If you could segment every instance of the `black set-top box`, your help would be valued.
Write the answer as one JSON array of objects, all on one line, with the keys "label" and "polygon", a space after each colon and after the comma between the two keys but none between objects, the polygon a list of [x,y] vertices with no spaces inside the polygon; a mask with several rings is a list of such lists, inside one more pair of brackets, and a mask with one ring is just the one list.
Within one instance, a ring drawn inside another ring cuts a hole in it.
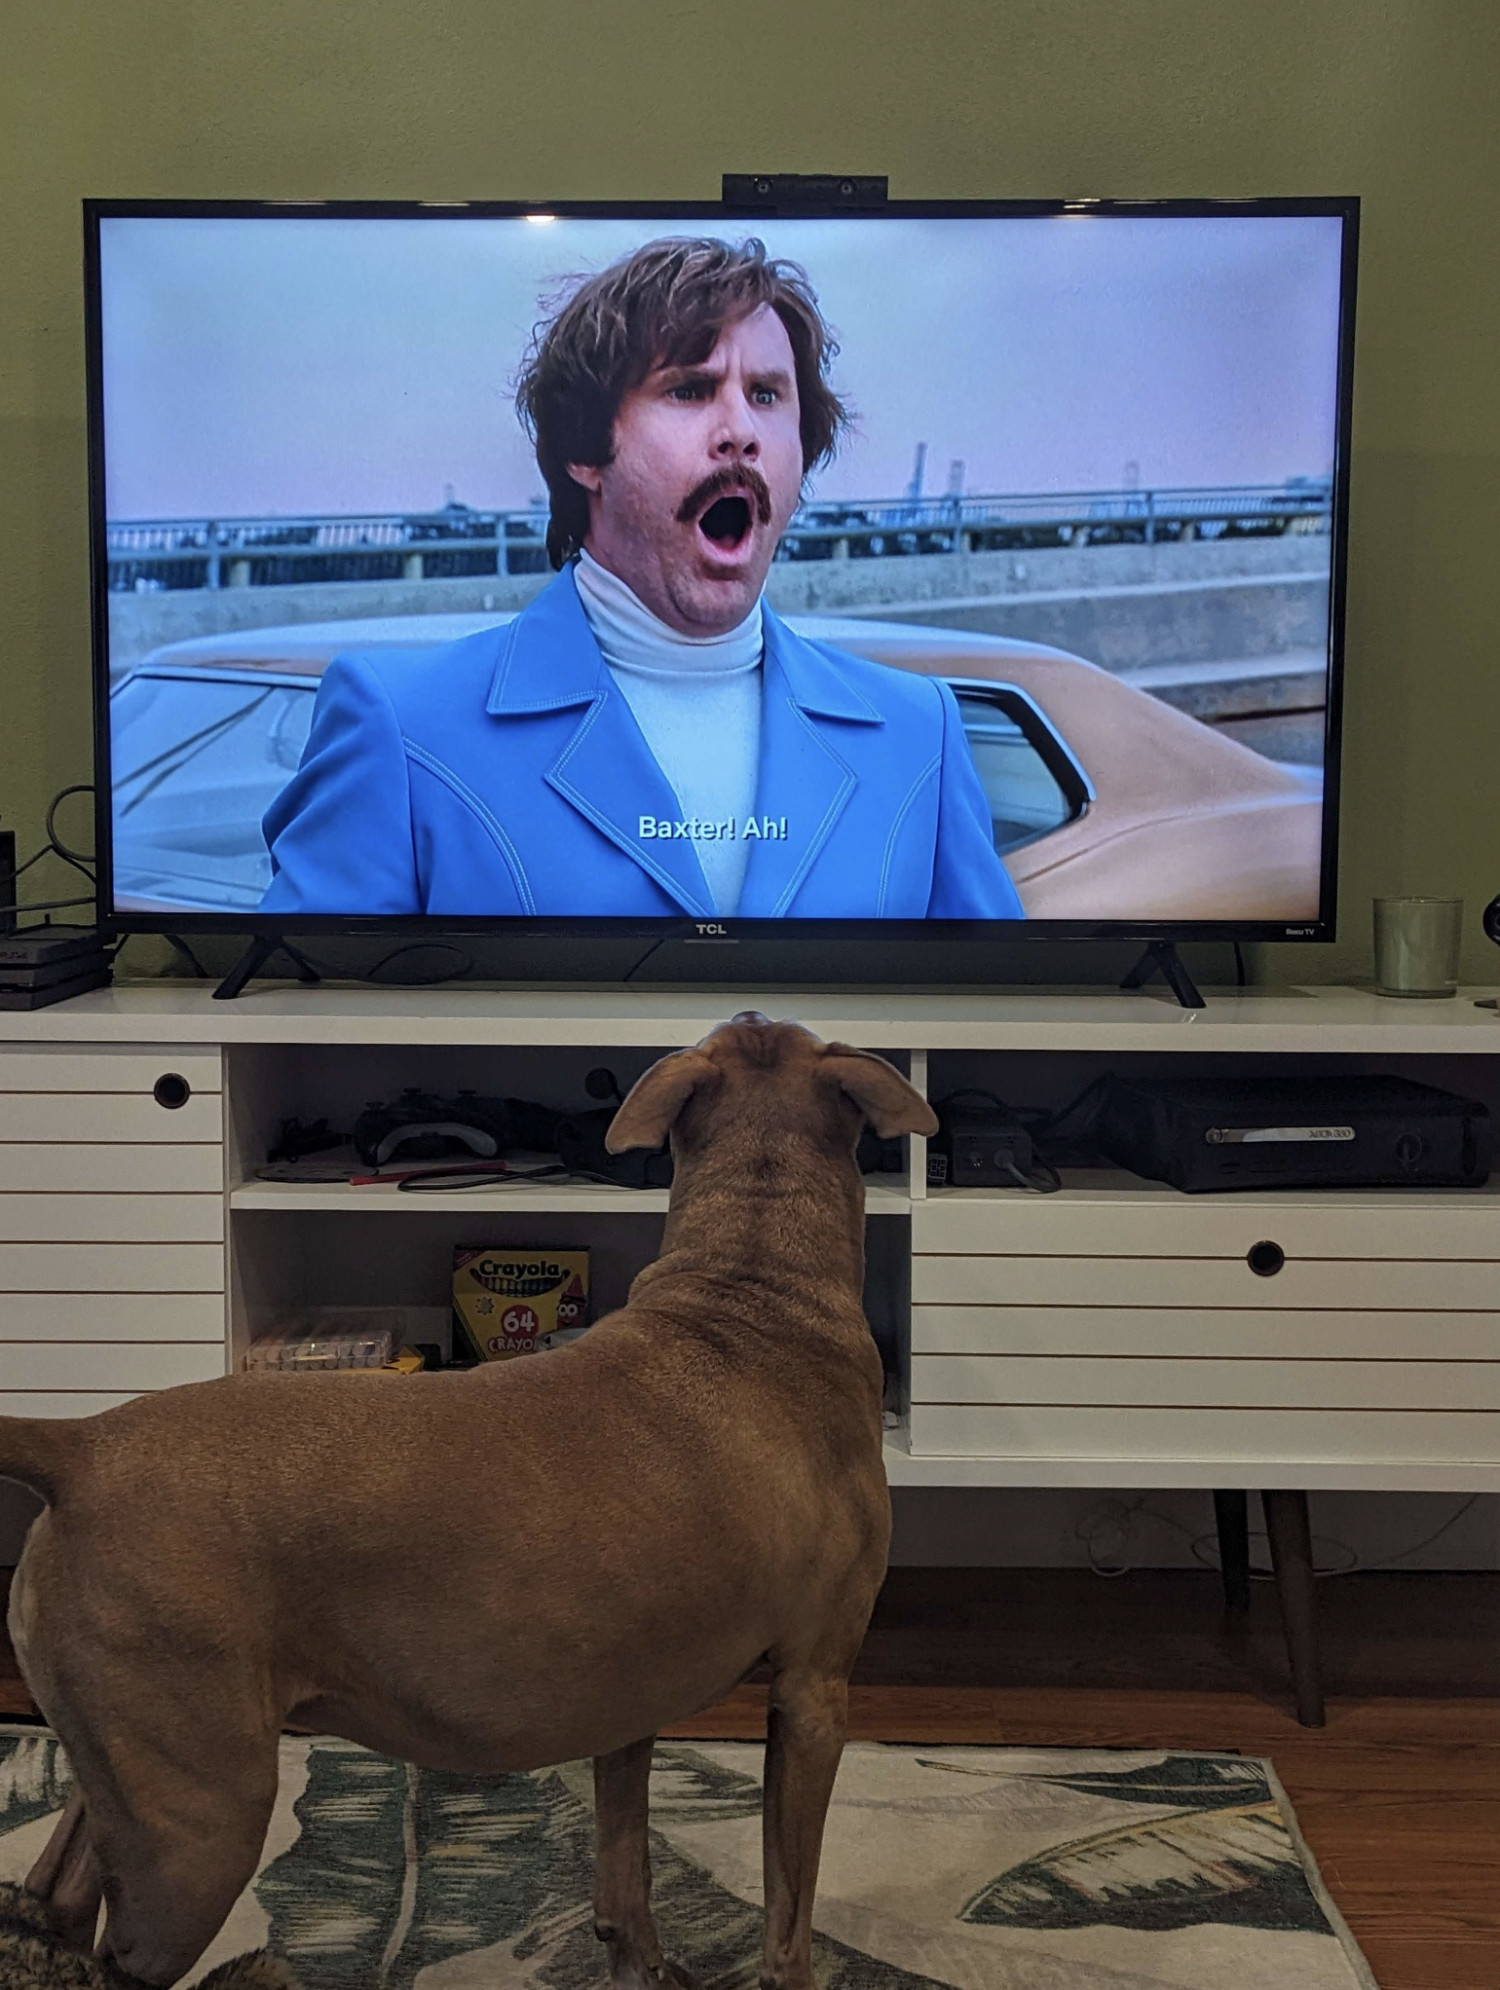
[{"label": "black set-top box", "polygon": [[1369,1186],[1480,1187],[1490,1176],[1491,1118],[1485,1104],[1397,1076],[1321,1076],[1295,1078],[1111,1080],[1096,1127],[1097,1144],[1110,1161],[1188,1192],[1275,1187],[1327,1188]]},{"label": "black set-top box", "polygon": [[112,976],[111,959],[96,927],[51,925],[26,928],[0,935],[0,1011],[28,1010],[47,1006],[110,983]]}]

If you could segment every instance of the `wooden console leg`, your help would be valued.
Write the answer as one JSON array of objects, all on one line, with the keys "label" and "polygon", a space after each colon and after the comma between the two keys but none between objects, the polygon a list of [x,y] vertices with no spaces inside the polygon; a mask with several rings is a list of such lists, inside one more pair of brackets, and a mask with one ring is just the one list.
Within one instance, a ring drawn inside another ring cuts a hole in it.
[{"label": "wooden console leg", "polygon": [[1248,1494],[1243,1490],[1214,1490],[1213,1496],[1226,1608],[1233,1612],[1248,1612],[1250,1600]]},{"label": "wooden console leg", "polygon": [[1261,1492],[1293,1683],[1298,1720],[1304,1726],[1319,1727],[1326,1723],[1317,1633],[1315,1589],[1307,1493],[1280,1489]]}]

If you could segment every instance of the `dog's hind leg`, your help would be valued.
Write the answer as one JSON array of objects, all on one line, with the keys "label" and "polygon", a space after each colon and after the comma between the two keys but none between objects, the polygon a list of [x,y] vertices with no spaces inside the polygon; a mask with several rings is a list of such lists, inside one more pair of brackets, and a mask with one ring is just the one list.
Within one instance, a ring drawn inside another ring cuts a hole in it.
[{"label": "dog's hind leg", "polygon": [[773,1675],[768,1716],[763,1818],[766,1921],[762,1990],[813,1990],[811,1959],[812,1913],[826,1814],[847,1732],[847,1677],[794,1666]]},{"label": "dog's hind leg", "polygon": [[61,1942],[88,1953],[93,1950],[102,1896],[102,1877],[88,1832],[83,1792],[74,1790],[49,1841],[24,1881],[26,1890],[43,1901],[51,1928]]},{"label": "dog's hind leg", "polygon": [[664,1984],[686,1990],[692,1979],[664,1959],[649,1905],[651,1881],[648,1838],[648,1792],[654,1737],[650,1737],[594,1759],[595,1823],[594,1927],[596,1935],[607,1944],[610,1982],[618,1990],[660,1990]]},{"label": "dog's hind leg", "polygon": [[157,1760],[150,1765],[149,1782],[126,1792],[126,1807],[111,1805],[103,1816],[91,1801],[90,1826],[102,1874],[106,1917],[101,1950],[123,1973],[153,1987],[173,1984],[194,1964],[218,1932],[257,1868],[278,1787],[275,1737],[260,1762],[207,1759],[186,1769]]}]

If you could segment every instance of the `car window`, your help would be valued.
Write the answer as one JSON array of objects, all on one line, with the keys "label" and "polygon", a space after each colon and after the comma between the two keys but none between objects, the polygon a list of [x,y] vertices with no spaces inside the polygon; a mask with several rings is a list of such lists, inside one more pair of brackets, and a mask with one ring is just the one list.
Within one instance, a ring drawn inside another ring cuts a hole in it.
[{"label": "car window", "polygon": [[1034,704],[1011,686],[954,683],[953,687],[975,763],[990,806],[995,848],[1002,855],[1040,839],[1083,813],[1093,797],[1086,776]]},{"label": "car window", "polygon": [[261,816],[299,764],[311,722],[317,681],[296,684],[142,674],[127,681],[112,699],[111,749],[113,765],[115,881],[121,895],[168,898],[236,909],[255,908],[270,879],[270,860],[260,829]]}]

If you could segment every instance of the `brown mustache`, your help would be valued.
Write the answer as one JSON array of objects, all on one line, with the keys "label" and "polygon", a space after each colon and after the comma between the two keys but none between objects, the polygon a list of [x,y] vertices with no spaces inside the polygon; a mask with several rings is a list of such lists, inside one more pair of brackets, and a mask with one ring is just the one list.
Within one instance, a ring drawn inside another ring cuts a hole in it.
[{"label": "brown mustache", "polygon": [[774,511],[772,496],[765,479],[754,466],[743,465],[716,471],[697,485],[682,503],[676,515],[677,522],[692,524],[715,499],[728,494],[742,494],[752,501],[758,522],[764,527],[772,522]]}]

